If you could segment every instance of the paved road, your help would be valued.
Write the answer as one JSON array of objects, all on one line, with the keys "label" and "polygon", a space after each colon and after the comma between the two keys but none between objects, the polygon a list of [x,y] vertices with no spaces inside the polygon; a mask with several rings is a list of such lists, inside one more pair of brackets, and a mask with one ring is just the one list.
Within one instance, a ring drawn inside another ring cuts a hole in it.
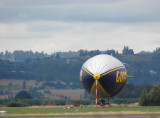
[{"label": "paved road", "polygon": [[22,116],[24,115],[12,116],[3,115],[3,117],[1,114],[0,118],[132,118],[130,117],[135,118],[147,118],[145,117],[150,118],[160,118],[160,114],[105,114],[101,115],[26,115]]}]

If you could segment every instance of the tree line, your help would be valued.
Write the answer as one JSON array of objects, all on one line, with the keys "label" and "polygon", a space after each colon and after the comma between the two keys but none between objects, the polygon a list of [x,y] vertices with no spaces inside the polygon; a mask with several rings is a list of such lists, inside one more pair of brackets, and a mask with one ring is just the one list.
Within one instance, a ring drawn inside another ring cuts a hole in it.
[{"label": "tree line", "polygon": [[[139,84],[150,84],[154,85],[159,82],[160,74],[159,69],[160,71],[160,49],[158,48],[152,53],[138,54],[134,54],[133,50],[128,48],[129,47],[124,47],[122,54],[120,54],[117,52],[113,50],[103,51],[97,51],[99,50],[92,51],[80,50],[79,53],[80,57],[68,58],[61,58],[60,52],[53,56],[43,58],[39,58],[33,59],[29,58],[24,61],[19,62],[15,62],[7,60],[0,60],[0,79],[16,79],[31,80],[42,81],[44,80],[50,82],[42,86],[47,86],[51,85],[55,87],[56,88],[63,88],[61,89],[68,87],[72,89],[77,88],[82,88],[81,84],[79,81],[79,72],[81,68],[81,67],[86,60],[93,56],[101,53],[106,54],[111,54],[117,58],[124,63],[128,73],[128,75],[132,75],[133,77],[128,79],[127,82],[130,83],[138,85]],[[67,84],[61,84],[59,81],[63,81]],[[54,84],[53,81],[58,81],[58,83],[60,84]],[[74,83],[71,86],[70,83]]]},{"label": "tree line", "polygon": [[[81,49],[77,51],[60,52],[54,52],[50,54],[44,53],[43,51],[41,52],[34,52],[30,50],[29,51],[17,50],[13,51],[15,52],[10,52],[7,50],[4,52],[0,52],[0,59],[4,60],[17,61],[15,62],[20,61],[25,61],[27,59],[33,59],[40,58],[40,59],[48,57],[70,58],[76,57],[87,56],[93,56],[98,54],[102,54],[103,53],[111,55],[112,53],[112,55],[116,55],[121,54],[117,51],[113,49],[109,50],[99,51],[101,50],[89,50],[91,51]],[[124,46],[123,50],[122,51],[123,56],[124,55],[134,55],[134,50],[129,48],[128,46]],[[144,54],[148,54],[149,52],[142,51],[142,52],[138,53],[141,54],[141,53]]]},{"label": "tree line", "polygon": [[[1,106],[16,107],[32,106],[35,105],[78,105],[76,104],[81,105],[79,104],[86,105],[95,104],[95,99],[94,97],[90,97],[89,99],[78,100],[64,99],[33,99],[33,98],[29,92],[23,90],[16,94],[15,98],[13,99],[0,99]],[[111,100],[113,103],[120,104],[126,104],[130,103],[139,102],[139,105],[144,106],[159,106],[160,104],[160,84],[157,85],[153,87],[149,86],[145,86],[145,85],[140,88],[144,90],[140,93],[139,97],[134,98],[133,96],[127,96],[129,97],[123,96],[125,91],[127,91],[125,88],[132,88],[133,90],[133,86],[131,85],[127,85],[131,87],[126,87],[123,89],[124,92],[121,92],[117,95],[116,96],[111,98]],[[136,91],[131,91],[132,93]]]}]

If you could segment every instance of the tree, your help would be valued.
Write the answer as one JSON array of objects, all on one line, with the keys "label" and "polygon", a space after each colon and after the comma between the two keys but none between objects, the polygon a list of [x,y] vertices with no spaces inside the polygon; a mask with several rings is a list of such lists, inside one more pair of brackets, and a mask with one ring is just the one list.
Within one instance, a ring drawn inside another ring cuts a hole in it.
[{"label": "tree", "polygon": [[144,106],[148,105],[148,101],[149,103],[148,98],[149,96],[145,88],[142,92],[142,95],[141,95],[139,104],[142,106]]},{"label": "tree", "polygon": [[60,59],[60,54],[58,52],[56,55],[56,59]]},{"label": "tree", "polygon": [[78,51],[79,53],[80,58],[81,57],[84,57],[88,55],[88,51],[86,50],[82,50],[82,49]]},{"label": "tree", "polygon": [[75,100],[74,102],[74,106],[77,107],[81,106],[80,105],[80,100]]},{"label": "tree", "polygon": [[19,93],[15,95],[15,99],[32,99],[32,97],[28,92],[24,91],[20,91]]},{"label": "tree", "polygon": [[30,89],[29,91],[30,95],[34,98],[44,98],[44,95],[40,92],[39,92],[35,89]]},{"label": "tree", "polygon": [[151,106],[159,106],[160,104],[160,84],[158,85],[153,87],[149,93],[148,94],[146,90],[143,90],[140,100],[139,104],[143,106],[148,106],[146,105]]},{"label": "tree", "polygon": [[154,88],[150,91],[149,95],[150,93],[150,97],[151,99],[152,105],[157,106],[159,106],[160,104],[160,84],[156,85],[158,86],[152,87]]},{"label": "tree", "polygon": [[42,105],[48,105],[49,104],[49,100],[43,100]]},{"label": "tree", "polygon": [[12,54],[6,50],[5,54],[5,58],[8,59],[12,57]]},{"label": "tree", "polygon": [[26,81],[24,81],[23,84],[22,88],[25,89],[26,89]]},{"label": "tree", "polygon": [[99,50],[93,50],[89,51],[89,55],[88,53],[89,56],[93,56],[97,55],[101,53]]},{"label": "tree", "polygon": [[12,83],[9,83],[9,86],[12,86]]},{"label": "tree", "polygon": [[[116,53],[116,51],[112,49],[113,50],[106,50],[105,53],[109,55],[115,55]],[[117,53],[118,55],[118,52]]]},{"label": "tree", "polygon": [[122,53],[124,55],[134,55],[134,53],[133,49],[129,49],[129,47],[128,46],[124,46],[124,50],[123,48]]}]

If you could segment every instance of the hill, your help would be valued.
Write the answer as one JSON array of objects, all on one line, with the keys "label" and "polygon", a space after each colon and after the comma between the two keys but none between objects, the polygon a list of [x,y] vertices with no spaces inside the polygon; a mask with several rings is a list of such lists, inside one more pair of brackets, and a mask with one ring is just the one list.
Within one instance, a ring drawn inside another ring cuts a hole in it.
[{"label": "hill", "polygon": [[[18,61],[8,60],[12,58],[3,59],[0,60],[0,88],[1,92],[0,94],[4,95],[7,90],[9,96],[9,88],[16,91],[15,92],[11,92],[15,94],[19,90],[23,89],[27,89],[29,91],[34,90],[36,95],[40,97],[44,97],[43,94],[47,94],[52,93],[52,89],[82,89],[82,86],[79,80],[79,72],[81,68],[81,67],[86,60],[95,55],[103,53],[106,54],[111,54],[120,60],[124,63],[127,69],[129,75],[132,75],[133,77],[128,79],[127,81],[128,85],[130,83],[135,85],[139,85],[146,84],[155,85],[160,82],[160,48],[151,53],[146,53],[134,54],[134,50],[127,48],[129,47],[124,47],[122,54],[118,53],[117,51],[111,50],[102,51],[96,50],[89,51],[85,50],[80,50],[77,52],[71,52],[71,56],[70,53],[64,53],[60,52],[53,55],[48,56],[39,58],[40,57],[34,58],[35,59],[29,58],[25,59],[25,61]],[[12,94],[10,94],[10,97],[12,97]],[[81,97],[85,95],[81,94]],[[15,84],[18,83],[20,84]],[[80,94],[79,97],[80,99]]]}]

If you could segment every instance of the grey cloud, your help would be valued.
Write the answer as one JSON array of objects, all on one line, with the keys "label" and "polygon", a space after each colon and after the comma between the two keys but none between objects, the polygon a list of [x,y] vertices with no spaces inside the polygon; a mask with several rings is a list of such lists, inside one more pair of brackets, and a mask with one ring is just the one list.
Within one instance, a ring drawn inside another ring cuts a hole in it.
[{"label": "grey cloud", "polygon": [[159,5],[160,1],[156,0],[147,0],[149,1],[143,0],[139,1],[139,0],[132,1],[124,0],[114,1],[114,2],[110,0],[93,0],[95,1],[89,0],[83,0],[75,2],[75,0],[68,0],[66,3],[66,0],[48,0],[44,2],[44,0],[40,0],[30,1],[26,0],[20,1],[22,0],[16,0],[16,2],[12,2],[8,0],[5,2],[0,1],[3,3],[0,8],[0,22],[15,22],[34,21],[38,20],[47,21],[45,20],[54,21],[66,21],[71,22],[75,21],[82,22],[134,22],[155,21],[160,21],[160,9]]},{"label": "grey cloud", "polygon": [[[131,49],[132,48],[137,52],[143,50],[147,50],[152,51],[158,46],[157,42],[160,38],[159,32],[153,32],[154,23],[148,23],[141,25],[137,24],[131,25],[126,24],[118,23],[92,22],[71,22],[73,23],[65,22],[47,22],[42,21],[40,22],[18,23],[11,24],[0,24],[1,29],[0,30],[0,50],[8,49],[13,50],[17,49],[21,49],[25,50],[29,48],[35,51],[40,51],[44,50],[46,52],[59,51],[63,51],[83,49],[89,49],[87,50],[96,49],[104,50],[107,49],[113,49],[121,51],[124,45],[128,45]],[[159,21],[154,29],[158,30],[160,25]],[[58,28],[60,30],[54,30]],[[10,48],[10,43],[12,45]],[[7,30],[12,29],[13,30]]]},{"label": "grey cloud", "polygon": [[122,1],[124,0],[33,0],[35,1],[31,0],[13,0],[15,1],[11,0],[7,0],[3,1],[5,0],[0,0],[1,5],[5,5],[20,6],[30,6],[34,5],[38,6],[45,5],[57,5],[72,4],[78,4],[91,3],[89,4],[96,3],[113,3]]},{"label": "grey cloud", "polygon": [[104,50],[107,49],[113,49],[121,51],[124,45],[128,45],[131,49],[132,48],[137,52],[143,50],[147,50],[151,51],[157,47],[159,47],[160,33],[160,6],[159,8],[160,0],[13,0],[0,0],[0,50],[15,50],[19,49],[26,50],[31,49],[35,51],[44,51],[48,52],[57,51],[63,51],[83,49],[89,49],[87,50],[96,49]]}]

